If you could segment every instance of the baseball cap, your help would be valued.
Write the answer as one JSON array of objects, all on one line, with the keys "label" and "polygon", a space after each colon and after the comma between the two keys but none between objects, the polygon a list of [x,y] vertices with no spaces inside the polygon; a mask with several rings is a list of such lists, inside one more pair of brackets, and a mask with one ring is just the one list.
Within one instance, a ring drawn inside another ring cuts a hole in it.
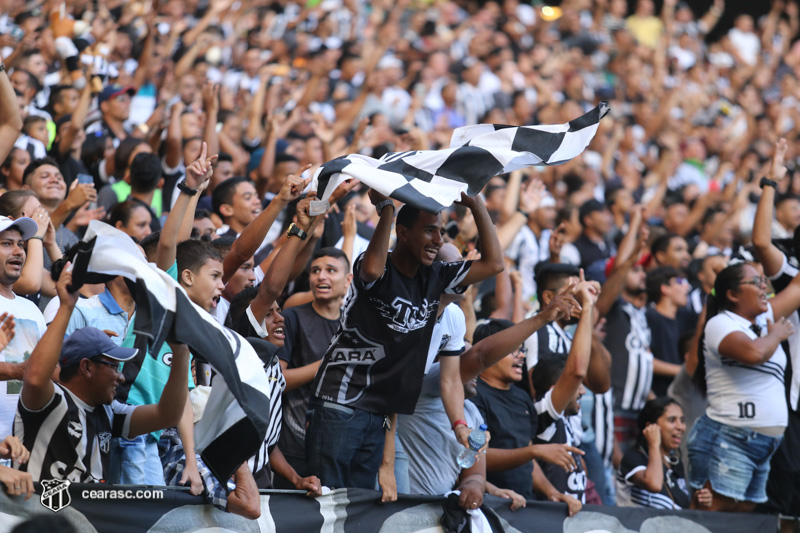
[{"label": "baseball cap", "polygon": [[93,327],[85,327],[75,331],[64,341],[59,362],[63,369],[77,364],[83,359],[90,359],[100,356],[105,356],[118,361],[128,361],[137,355],[138,349],[120,347],[115,344],[106,333]]},{"label": "baseball cap", "polygon": [[113,84],[105,87],[100,93],[98,97],[99,103],[101,103],[118,96],[126,92],[129,96],[133,96],[136,92],[136,89],[132,86],[122,86],[118,84]]},{"label": "baseball cap", "polygon": [[14,219],[4,216],[0,216],[0,232],[4,231],[11,228],[15,228],[19,230],[22,236],[23,240],[27,240],[34,236],[38,230],[38,226],[35,221],[28,217],[22,217]]}]

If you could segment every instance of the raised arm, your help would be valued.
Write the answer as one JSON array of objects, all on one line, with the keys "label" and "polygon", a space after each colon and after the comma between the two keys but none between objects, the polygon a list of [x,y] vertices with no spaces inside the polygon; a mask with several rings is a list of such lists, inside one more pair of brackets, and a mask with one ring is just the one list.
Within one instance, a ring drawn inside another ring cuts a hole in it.
[{"label": "raised arm", "polygon": [[52,377],[57,366],[69,320],[79,296],[77,290],[71,294],[66,288],[72,283],[72,264],[68,261],[63,269],[56,286],[58,296],[60,300],[60,306],[54,319],[47,328],[45,333],[35,347],[29,359],[23,375],[23,383],[20,398],[24,406],[29,410],[34,411],[42,409],[51,399],[54,394],[54,387]]},{"label": "raised arm", "polygon": [[207,143],[209,152],[215,154],[219,154],[219,137],[217,130],[219,103],[219,84],[213,83],[208,83],[203,87],[202,92],[203,107],[206,114],[206,119],[203,140]]},{"label": "raised arm", "polygon": [[[768,276],[773,276],[779,272],[783,264],[784,254],[773,244],[771,235],[775,197],[776,192],[775,187],[766,184],[762,189],[762,193],[757,207],[752,235],[755,256],[764,268],[764,273]],[[778,183],[784,178],[787,172],[784,162],[787,146],[786,139],[781,138],[776,144],[770,171],[770,179]]]},{"label": "raised arm", "polygon": [[642,217],[643,211],[640,206],[634,206],[630,224],[629,230],[621,242],[612,272],[603,285],[596,304],[596,317],[599,319],[608,313],[624,289],[627,274],[637,261],[642,246],[646,244],[649,233],[642,223]]},{"label": "raised arm", "polygon": [[498,239],[497,233],[482,199],[478,195],[471,197],[462,192],[461,203],[471,210],[477,227],[481,251],[481,258],[474,261],[460,286],[467,286],[482,281],[499,273],[504,270],[504,263],[503,252]]},{"label": "raised arm", "polygon": [[579,301],[582,308],[581,314],[564,370],[552,390],[552,404],[557,413],[562,413],[579,388],[586,377],[592,349],[592,338],[594,323],[593,316],[597,293],[596,286],[583,280],[583,272],[581,269],[581,282],[577,288]]},{"label": "raised arm", "polygon": [[227,283],[241,265],[252,257],[264,240],[271,227],[281,212],[291,202],[295,200],[300,196],[310,180],[301,178],[299,171],[298,175],[289,174],[279,192],[262,212],[246,227],[235,241],[223,264],[223,283]]},{"label": "raised arm", "polygon": [[[393,203],[388,203],[381,208],[380,218],[366,251],[364,252],[364,256],[359,274],[362,280],[366,283],[370,283],[377,280],[384,274],[387,258],[395,207]],[[369,192],[369,197],[372,203],[376,206],[389,198],[372,189]]]},{"label": "raised arm", "polygon": [[58,144],[58,150],[62,157],[71,150],[73,142],[79,131],[83,129],[85,120],[88,112],[92,97],[92,84],[88,79],[86,84],[82,90],[80,96],[78,103],[72,114],[70,122],[67,131]]},{"label": "raised arm", "polygon": [[[251,304],[251,309],[256,320],[260,323],[266,315],[272,304],[280,295],[288,279],[294,260],[305,242],[298,235],[292,235],[281,248],[265,275],[264,279],[260,285],[257,295]],[[308,214],[308,210],[311,200],[316,198],[310,195],[298,203],[297,218],[297,227],[308,234],[313,231],[316,225],[321,222],[321,217],[313,217]]]},{"label": "raised arm", "polygon": [[[16,94],[11,84],[4,66],[0,74],[0,161],[5,161],[22,129],[23,122],[20,113],[18,101]],[[0,59],[0,65],[3,65],[1,57]]]},{"label": "raised arm", "polygon": [[548,323],[565,318],[571,315],[574,309],[580,309],[580,305],[571,294],[576,285],[570,284],[557,294],[545,308],[535,315],[513,326],[486,338],[477,343],[467,350],[460,358],[461,379],[464,383],[476,377],[483,371],[505,357],[519,346],[536,331]]},{"label": "raised arm", "polygon": [[179,101],[172,106],[171,111],[165,144],[166,148],[164,159],[166,166],[170,168],[175,168],[181,163],[182,155],[182,144],[181,121],[181,116],[185,108],[183,102]]},{"label": "raised arm", "polygon": [[213,173],[213,164],[219,155],[208,156],[208,144],[203,141],[200,157],[186,169],[186,174],[184,185],[190,190],[196,191],[191,197],[185,190],[180,190],[179,196],[168,216],[160,235],[157,250],[156,264],[160,269],[165,271],[170,268],[175,261],[177,245],[180,241],[180,230],[187,214],[188,208],[194,199],[200,194],[199,189],[209,180]]},{"label": "raised arm", "polygon": [[185,344],[174,344],[170,343],[173,353],[172,361],[168,379],[158,403],[139,406],[132,412],[128,438],[152,432],[179,424],[186,405],[188,392],[189,350]]}]

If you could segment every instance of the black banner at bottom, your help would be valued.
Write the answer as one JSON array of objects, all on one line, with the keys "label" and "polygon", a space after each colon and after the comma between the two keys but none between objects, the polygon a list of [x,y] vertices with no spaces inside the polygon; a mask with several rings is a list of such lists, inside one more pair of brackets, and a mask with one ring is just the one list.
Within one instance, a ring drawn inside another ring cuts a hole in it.
[{"label": "black banner at bottom", "polygon": [[[182,490],[166,487],[120,486],[90,484],[59,485],[51,482],[45,487],[36,484],[37,492],[26,502],[22,497],[10,497],[0,490],[0,533],[5,533],[21,522],[42,515],[68,520],[79,533],[101,532],[185,532],[213,530],[239,532],[401,533],[441,531],[442,497],[405,496],[390,504],[381,504],[378,492],[359,489],[338,489],[314,499],[295,493],[272,491],[261,493],[261,518],[252,520],[221,511]],[[496,513],[500,529],[494,532],[581,533],[771,533],[777,530],[777,518],[769,515],[736,514],[690,511],[679,512],[632,508],[588,506],[574,517],[567,518],[565,504],[529,502],[527,508],[511,511],[507,500],[487,496],[481,509],[488,514]]]}]

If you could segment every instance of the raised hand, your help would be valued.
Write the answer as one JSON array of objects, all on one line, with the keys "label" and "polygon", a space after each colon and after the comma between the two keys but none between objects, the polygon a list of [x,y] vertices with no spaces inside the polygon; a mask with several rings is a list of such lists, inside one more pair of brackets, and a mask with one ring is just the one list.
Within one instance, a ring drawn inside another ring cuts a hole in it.
[{"label": "raised hand", "polygon": [[213,164],[218,158],[217,154],[207,158],[208,147],[204,141],[202,145],[200,157],[186,169],[186,185],[191,188],[198,190],[205,182],[209,180],[213,174]]},{"label": "raised hand", "polygon": [[651,449],[655,448],[659,448],[661,444],[661,431],[660,427],[656,424],[649,424],[643,431],[643,435],[647,441]]},{"label": "raised hand", "polygon": [[79,292],[76,288],[71,294],[68,289],[72,283],[72,274],[73,264],[69,261],[67,261],[63,268],[56,285],[56,293],[60,300],[61,304],[74,308],[79,298]]},{"label": "raised hand", "polygon": [[532,179],[523,184],[520,193],[519,204],[519,208],[523,211],[530,214],[536,210],[547,193],[544,183],[540,180],[536,179]]},{"label": "raised hand", "polygon": [[573,313],[581,311],[581,307],[573,294],[577,286],[576,282],[571,282],[557,293],[550,303],[541,310],[540,314],[550,322],[561,320],[570,317]]},{"label": "raised hand", "polygon": [[288,174],[278,194],[280,200],[288,203],[298,199],[310,182],[311,178],[304,179],[300,176],[312,166],[309,164],[304,167],[296,174]]},{"label": "raised hand", "polygon": [[4,313],[0,314],[0,351],[4,350],[15,336],[15,325],[14,316],[5,311]]},{"label": "raised hand", "polygon": [[772,160],[770,170],[770,175],[772,180],[779,182],[786,176],[787,170],[784,164],[785,156],[787,149],[787,142],[785,138],[781,138],[775,145],[775,151]]},{"label": "raised hand", "polygon": [[587,281],[585,278],[583,269],[581,269],[579,275],[580,280],[574,291],[575,294],[583,307],[592,306],[596,301],[600,291],[600,284],[594,281]]}]

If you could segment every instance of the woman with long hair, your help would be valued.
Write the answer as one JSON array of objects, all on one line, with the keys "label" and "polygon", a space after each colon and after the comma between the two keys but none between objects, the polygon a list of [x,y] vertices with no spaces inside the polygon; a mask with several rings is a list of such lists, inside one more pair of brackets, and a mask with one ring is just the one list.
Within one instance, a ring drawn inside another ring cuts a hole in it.
[{"label": "woman with long hair", "polygon": [[707,301],[707,315],[698,350],[698,366],[695,376],[698,387],[707,394],[708,406],[705,414],[698,419],[688,437],[688,454],[691,468],[690,485],[695,489],[709,488],[713,495],[710,510],[750,512],[756,504],[767,501],[766,486],[772,456],[779,446],[788,421],[788,412],[785,394],[784,375],[787,359],[781,343],[793,333],[793,327],[786,317],[800,306],[800,275],[770,301],[767,297],[767,279],[751,264],[739,263],[727,267],[718,274],[712,292]]},{"label": "woman with long hair", "polygon": [[[690,507],[690,497],[679,450],[686,429],[683,411],[678,402],[668,397],[661,397],[647,402],[639,413],[637,423],[639,434],[637,445],[629,449],[623,456],[616,479],[618,506],[659,508],[660,509],[685,509]],[[711,492],[707,489],[701,489],[695,493],[695,506],[706,507],[712,502]]]},{"label": "woman with long hair", "polygon": [[151,232],[150,224],[152,219],[152,215],[147,205],[137,200],[129,199],[116,205],[110,212],[107,218],[106,222],[130,236],[140,241],[147,237]]}]

